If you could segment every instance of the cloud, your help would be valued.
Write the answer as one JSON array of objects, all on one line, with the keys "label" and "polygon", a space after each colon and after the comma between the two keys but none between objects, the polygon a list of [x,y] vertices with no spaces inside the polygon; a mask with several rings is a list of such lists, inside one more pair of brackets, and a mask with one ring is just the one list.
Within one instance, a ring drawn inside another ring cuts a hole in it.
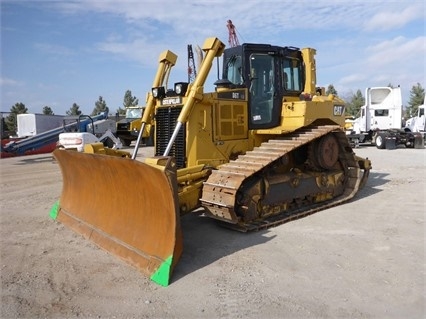
[{"label": "cloud", "polygon": [[[186,76],[186,44],[202,45],[207,37],[218,36],[227,46],[228,34],[225,22],[230,18],[235,25],[240,42],[263,43],[301,47],[309,46],[318,49],[317,61],[319,85],[333,84],[340,93],[341,89],[355,90],[369,86],[381,86],[389,83],[407,85],[415,80],[424,84],[425,47],[424,24],[425,6],[420,0],[405,1],[329,0],[306,1],[258,0],[235,1],[221,0],[182,0],[178,1],[160,0],[101,0],[47,1],[21,2],[32,8],[31,16],[40,11],[44,14],[36,22],[45,21],[53,25],[45,30],[60,32],[62,36],[34,38],[30,41],[38,41],[36,47],[41,59],[62,64],[49,64],[52,77],[61,76],[60,81],[68,80],[77,88],[82,81],[71,82],[74,77],[64,75],[84,75],[88,72],[99,75],[114,74],[113,81],[133,89],[133,78],[137,73],[137,81],[150,83],[156,68],[159,54],[168,48],[180,57],[171,75],[171,80],[177,74],[182,81],[182,74]],[[121,91],[117,98],[111,92],[115,104],[121,104]],[[105,84],[99,89],[94,89],[95,83],[84,86],[93,90],[104,90]],[[17,74],[11,71],[3,75],[16,78]],[[29,84],[31,76],[21,77]],[[70,96],[67,91],[61,98]],[[12,3],[17,3],[11,0],[0,0]],[[216,69],[210,73],[216,77]],[[120,79],[120,73],[127,75]],[[55,27],[55,23],[60,23],[60,27]],[[41,62],[37,66],[46,66]],[[29,61],[36,61],[33,56]]]},{"label": "cloud", "polygon": [[[365,1],[342,1],[319,0],[315,2],[299,1],[285,3],[281,0],[245,1],[230,2],[226,0],[204,1],[185,0],[175,1],[163,0],[121,1],[119,6],[116,0],[82,0],[71,2],[67,1],[50,3],[64,13],[72,14],[92,12],[107,13],[123,17],[129,23],[146,28],[151,22],[155,23],[160,22],[165,25],[171,26],[174,31],[182,36],[196,32],[207,34],[221,30],[227,34],[226,21],[231,18],[239,31],[248,30],[254,30],[254,34],[258,34],[264,37],[270,34],[281,34],[286,31],[297,29],[311,30],[312,28],[324,30],[330,30],[344,27],[359,28],[360,21],[365,19],[383,8],[382,3],[369,2],[367,6]],[[277,18],[270,14],[273,10],[277,13]],[[193,26],[203,26],[197,30]],[[254,36],[246,34],[247,39]]]},{"label": "cloud", "polygon": [[418,37],[413,39],[409,39],[399,36],[389,40],[383,41],[375,45],[367,47],[366,50],[369,54],[367,61],[371,67],[385,67],[401,69],[406,72],[403,68],[407,65],[406,61],[415,61],[420,59],[426,55],[426,36]]},{"label": "cloud", "polygon": [[392,11],[386,8],[388,10],[379,12],[366,21],[363,28],[368,31],[382,31],[394,29],[399,28],[415,20],[424,18],[425,14],[425,5],[420,3],[415,3],[407,7],[401,11],[401,7],[395,7]]},{"label": "cloud", "polygon": [[75,51],[67,47],[60,45],[48,43],[36,43],[35,42],[34,47],[44,53],[58,55],[67,56],[74,55]]},{"label": "cloud", "polygon": [[22,82],[12,79],[3,77],[1,78],[0,79],[0,86],[22,86],[23,84]]},{"label": "cloud", "polygon": [[342,86],[349,86],[354,83],[359,83],[364,81],[367,79],[367,75],[366,74],[356,73],[357,74],[353,74],[346,76],[342,77],[339,81],[338,84]]},{"label": "cloud", "polygon": [[128,40],[121,40],[117,38],[109,38],[105,41],[99,42],[95,45],[96,49],[102,52],[114,54],[117,57],[135,61],[144,66],[152,65],[152,61],[157,61],[159,53],[165,50],[164,44],[154,44],[148,40],[144,38],[140,38]]},{"label": "cloud", "polygon": [[356,51],[353,56],[346,56],[350,64],[343,64],[334,70],[334,86],[339,93],[344,95],[359,88],[363,93],[366,87],[385,86],[389,84],[396,86],[400,85],[403,92],[403,104],[409,95],[409,90],[417,83],[424,84],[426,80],[424,70],[426,51],[426,36],[421,36],[410,39],[402,36],[396,36],[396,37],[374,44],[366,46],[363,50]]},{"label": "cloud", "polygon": [[[307,6],[306,1],[294,2],[284,5],[281,0],[264,0],[260,6],[260,1],[231,2],[227,0],[205,1],[201,0],[196,2],[192,0],[169,1],[165,0],[147,1],[121,1],[119,6],[114,0],[87,0],[67,2],[62,1],[50,3],[63,13],[72,15],[77,14],[100,13],[123,18],[126,23],[126,30],[116,31],[96,43],[96,48],[105,53],[113,53],[117,58],[130,59],[139,63],[146,63],[157,59],[157,55],[165,49],[182,48],[189,43],[201,45],[206,37],[217,36],[227,44],[228,36],[226,22],[229,18],[235,23],[240,42],[280,44],[284,40],[287,45],[304,45],[305,38],[303,32],[309,33],[340,30],[345,28],[358,29],[361,21],[373,13],[378,11],[382,6],[374,2],[367,5],[363,2],[355,1],[342,3],[338,1],[320,0]],[[278,18],[274,18],[271,14],[271,7],[275,9]],[[180,56],[186,55],[186,52],[175,52]],[[293,35],[295,29],[301,36]],[[296,42],[292,39],[297,37]]]}]

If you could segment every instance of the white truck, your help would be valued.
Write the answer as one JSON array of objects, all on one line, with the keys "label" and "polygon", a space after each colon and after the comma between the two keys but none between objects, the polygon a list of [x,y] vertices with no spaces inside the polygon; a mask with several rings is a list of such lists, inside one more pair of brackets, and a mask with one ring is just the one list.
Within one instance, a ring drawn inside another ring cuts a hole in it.
[{"label": "white truck", "polygon": [[423,104],[418,106],[417,116],[410,118],[406,121],[405,129],[406,131],[415,132],[420,132],[424,137],[426,133],[425,128],[425,112],[426,96]]},{"label": "white truck", "polygon": [[362,143],[369,143],[375,145],[379,149],[391,149],[395,148],[399,145],[404,145],[409,148],[419,148],[423,147],[423,139],[420,133],[412,132],[403,128],[402,121],[402,96],[400,87],[395,88],[387,87],[372,87],[365,90],[365,105],[361,107],[358,117],[353,120],[351,129],[347,131],[347,136],[353,146],[356,147]]},{"label": "white truck", "polygon": [[113,149],[121,149],[123,146],[119,138],[115,137],[115,135],[108,129],[102,136],[98,137],[92,133],[84,132],[68,132],[59,134],[58,148],[66,149],[71,150],[75,150],[79,152],[83,152],[85,144],[90,144],[102,142],[106,146]]},{"label": "white truck", "polygon": [[[75,150],[83,153],[85,144],[102,143],[109,148],[115,149],[119,149],[123,147],[121,140],[114,135],[116,131],[116,121],[106,118],[107,114],[104,116],[99,115],[97,120],[94,121],[92,117],[83,115],[76,117],[68,117],[67,120],[77,120],[75,127],[82,131],[73,132],[75,131],[60,133],[59,135],[59,139],[57,143],[57,148]],[[87,121],[88,118],[91,121]]]}]

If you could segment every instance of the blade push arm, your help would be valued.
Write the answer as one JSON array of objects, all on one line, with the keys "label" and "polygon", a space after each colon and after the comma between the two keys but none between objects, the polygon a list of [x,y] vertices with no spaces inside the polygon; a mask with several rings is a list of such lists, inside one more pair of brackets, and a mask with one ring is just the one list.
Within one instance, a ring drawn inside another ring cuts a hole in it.
[{"label": "blade push arm", "polygon": [[[176,63],[177,59],[177,55],[172,52],[168,50],[160,54],[159,60],[159,64],[156,75],[153,82],[152,87],[156,87],[163,86],[168,80],[170,73],[171,69]],[[134,151],[132,155],[132,159],[136,158],[137,153],[144,130],[147,123],[151,123],[155,108],[155,100],[150,92],[148,96],[145,110],[141,120],[141,127],[136,143]]]},{"label": "blade push arm", "polygon": [[196,101],[202,99],[203,88],[207,77],[210,71],[214,58],[222,55],[225,45],[217,38],[207,38],[203,46],[203,51],[205,51],[206,55],[202,62],[199,73],[198,73],[194,82],[186,94],[187,99],[177,120],[177,123],[171,138],[163,155],[167,157],[175,140],[183,123],[187,121],[189,116]]}]

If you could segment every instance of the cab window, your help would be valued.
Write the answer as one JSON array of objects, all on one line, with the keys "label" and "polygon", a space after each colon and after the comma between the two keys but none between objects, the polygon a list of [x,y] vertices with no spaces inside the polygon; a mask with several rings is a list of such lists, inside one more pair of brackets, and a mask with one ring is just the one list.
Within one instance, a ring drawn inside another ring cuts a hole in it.
[{"label": "cab window", "polygon": [[250,87],[249,89],[251,101],[251,120],[253,124],[266,124],[272,121],[273,102],[274,94],[274,57],[267,54],[254,53],[250,55]]},{"label": "cab window", "polygon": [[374,116],[389,116],[389,110],[387,109],[378,109],[374,111]]},{"label": "cab window", "polygon": [[303,90],[302,64],[300,60],[296,59],[288,58],[283,59],[283,77],[282,81],[283,85],[283,89],[286,91],[290,91],[299,92]]},{"label": "cab window", "polygon": [[227,72],[227,76],[226,78],[231,82],[236,85],[240,85],[243,84],[242,71],[242,57],[240,56],[234,55],[229,59],[228,63]]}]

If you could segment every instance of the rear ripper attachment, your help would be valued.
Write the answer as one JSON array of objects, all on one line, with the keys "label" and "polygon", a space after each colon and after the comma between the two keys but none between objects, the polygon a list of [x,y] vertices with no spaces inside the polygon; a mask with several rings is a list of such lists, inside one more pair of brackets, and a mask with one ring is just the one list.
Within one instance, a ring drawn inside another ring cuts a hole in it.
[{"label": "rear ripper attachment", "polygon": [[60,150],[55,150],[53,154],[59,164],[63,178],[63,186],[61,198],[53,207],[50,216],[92,241],[102,248],[121,258],[147,275],[155,282],[164,286],[168,285],[172,271],[182,253],[182,238],[176,193],[176,169],[172,157],[159,157],[150,159],[156,161],[151,165],[125,158]]}]

